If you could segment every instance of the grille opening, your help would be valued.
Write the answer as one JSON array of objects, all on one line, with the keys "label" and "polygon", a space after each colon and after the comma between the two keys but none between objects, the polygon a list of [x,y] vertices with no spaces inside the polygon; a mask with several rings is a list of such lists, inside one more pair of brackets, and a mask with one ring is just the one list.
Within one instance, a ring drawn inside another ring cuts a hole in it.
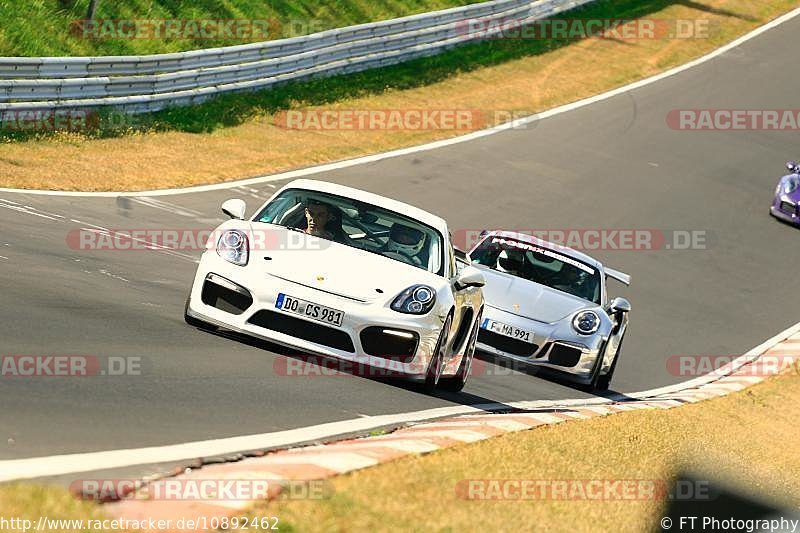
[{"label": "grille opening", "polygon": [[530,357],[539,349],[538,345],[511,338],[485,329],[480,329],[478,337],[478,341],[493,347],[504,352],[519,356]]},{"label": "grille opening", "polygon": [[574,367],[580,360],[582,353],[581,349],[561,344],[554,344],[547,360],[552,364],[567,367]]},{"label": "grille opening", "polygon": [[261,310],[254,314],[247,322],[273,331],[290,335],[297,338],[343,351],[355,353],[355,348],[349,335],[343,331],[320,324],[267,310]]},{"label": "grille opening", "polygon": [[796,207],[795,205],[785,201],[781,201],[780,208],[780,210],[784,213],[788,215],[794,215],[796,212]]},{"label": "grille opening", "polygon": [[[364,329],[360,334],[360,339],[362,347],[365,353],[372,356],[384,358],[402,362],[408,362],[412,361],[415,355],[419,341],[419,335],[415,332],[372,326]],[[396,333],[387,333],[387,331]]]},{"label": "grille opening", "polygon": [[[205,304],[235,315],[240,315],[250,307],[253,303],[253,299],[249,292],[245,294],[217,284],[207,279],[204,283],[201,295],[201,300]],[[246,289],[241,289],[246,292]]]}]

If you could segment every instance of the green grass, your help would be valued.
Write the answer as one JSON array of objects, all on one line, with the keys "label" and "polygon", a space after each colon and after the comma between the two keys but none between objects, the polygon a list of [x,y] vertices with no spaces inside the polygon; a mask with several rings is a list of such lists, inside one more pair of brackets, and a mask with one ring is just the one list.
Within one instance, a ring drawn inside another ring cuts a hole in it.
[{"label": "green grass", "polygon": [[[203,104],[189,107],[177,107],[134,119],[135,126],[159,131],[174,130],[196,133],[207,133],[222,127],[234,126],[252,118],[291,108],[329,104],[344,100],[379,94],[392,90],[405,90],[433,84],[462,73],[528,56],[539,55],[576,42],[569,39],[536,39],[530,40],[497,39],[468,44],[435,56],[422,58],[389,67],[352,74],[288,84],[263,91],[224,94]],[[677,2],[670,0],[600,0],[590,5],[558,16],[580,19],[607,18],[634,19],[662,9]],[[99,131],[101,135],[117,135],[121,130]]]},{"label": "green grass", "polygon": [[[200,105],[170,108],[156,113],[127,117],[120,120],[109,117],[113,112],[101,111],[99,119],[93,121],[98,127],[80,134],[90,138],[109,138],[140,132],[176,131],[192,133],[209,133],[219,129],[238,125],[254,118],[268,116],[285,109],[330,104],[344,100],[431,85],[462,73],[526,57],[540,55],[576,42],[570,39],[537,39],[531,40],[497,39],[469,44],[436,56],[423,58],[385,68],[347,75],[290,83],[260,91],[224,94]],[[684,4],[684,0],[599,0],[582,8],[559,16],[582,19],[635,19],[663,9],[673,4]],[[0,141],[13,142],[52,136],[52,133],[31,133],[23,131],[0,131]],[[341,3],[354,9],[355,0]],[[297,4],[299,0],[279,4]],[[414,0],[414,5],[419,4],[422,0]]]},{"label": "green grass", "polygon": [[[109,19],[228,20],[235,19],[272,21],[268,35],[272,38],[291,36],[327,29],[368,22],[476,3],[476,0],[327,0],[98,0],[95,19]],[[71,23],[86,17],[89,0],[0,0],[0,56],[50,56],[150,54],[240,44],[247,41],[232,39],[87,39],[71,31]]]}]

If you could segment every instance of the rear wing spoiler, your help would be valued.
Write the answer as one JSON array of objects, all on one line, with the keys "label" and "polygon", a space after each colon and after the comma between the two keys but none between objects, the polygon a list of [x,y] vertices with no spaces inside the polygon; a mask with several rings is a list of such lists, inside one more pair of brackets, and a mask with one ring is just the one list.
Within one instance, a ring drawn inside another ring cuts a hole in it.
[{"label": "rear wing spoiler", "polygon": [[604,270],[607,277],[609,277],[628,286],[630,285],[631,280],[631,276],[622,272],[606,267]]}]

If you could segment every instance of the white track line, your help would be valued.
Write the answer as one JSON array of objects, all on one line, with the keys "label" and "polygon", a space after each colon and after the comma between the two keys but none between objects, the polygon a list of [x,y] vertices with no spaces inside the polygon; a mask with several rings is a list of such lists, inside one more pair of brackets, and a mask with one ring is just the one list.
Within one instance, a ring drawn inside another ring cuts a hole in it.
[{"label": "white track line", "polygon": [[641,88],[690,69],[707,62],[776,27],[800,15],[800,6],[790,12],[775,19],[764,25],[700,58],[653,76],[598,95],[507,123],[461,136],[416,146],[287,172],[216,184],[163,190],[125,192],[81,192],[34,190],[0,188],[0,192],[37,195],[93,197],[141,196],[162,196],[206,192],[267,183],[273,181],[286,180],[359,165],[410,154],[432,150],[474,140],[577,109]]},{"label": "white track line", "polygon": [[50,216],[47,214],[42,214],[45,212],[36,212],[35,208],[31,208],[28,206],[19,206],[19,204],[11,205],[4,203],[0,202],[0,208],[4,208],[20,212],[55,221],[59,220],[54,216]]},{"label": "white track line", "polygon": [[[603,404],[614,403],[615,397],[548,401],[528,401],[468,406],[455,406],[396,414],[354,419],[283,431],[163,446],[117,450],[0,461],[0,482],[61,475],[183,460],[201,457],[223,456],[243,451],[282,447],[354,433],[367,431],[382,427],[466,414],[477,414],[510,409],[540,409],[574,407],[590,409],[598,408],[604,412],[610,412]],[[751,350],[739,359],[750,360],[756,352],[761,353],[800,331],[800,322]],[[648,398],[666,391],[691,388],[692,381],[683,384],[624,395],[635,398]],[[530,415],[540,418],[553,416],[546,413],[537,413]],[[668,402],[681,403],[672,400],[656,400],[660,405]],[[415,433],[411,437],[417,437],[422,435]]]},{"label": "white track line", "polygon": [[[697,387],[724,377],[714,372],[678,384],[667,386],[638,393],[627,394],[627,396],[633,398],[643,398],[663,395],[677,392]],[[754,348],[732,362],[731,373],[756,357],[782,341],[800,332],[800,322],[790,327],[759,345]]]},{"label": "white track line", "polygon": [[[0,482],[182,460],[190,458],[224,455],[245,450],[263,449],[294,444],[391,425],[428,420],[456,415],[504,410],[509,407],[523,409],[587,405],[608,403],[614,399],[597,398],[587,400],[533,401],[473,406],[457,406],[406,413],[348,420],[277,432],[164,446],[0,461]],[[141,192],[91,193],[0,189],[3,192],[59,196],[113,197],[124,195],[153,196],[202,192],[269,182],[318,173],[465,142],[579,108],[650,84],[702,64],[800,15],[800,7],[786,14],[701,58],[657,75],[603,94],[509,123],[463,136],[410,148],[259,178],[191,188]],[[635,398],[648,397],[691,387],[695,383],[706,383],[708,379],[703,377],[681,384],[626,395]],[[748,352],[743,358],[761,349],[765,350],[800,330],[799,323]]]},{"label": "white track line", "polygon": [[174,204],[151,198],[145,197],[133,196],[128,199],[141,205],[142,205],[187,217],[193,217],[202,216],[203,213]]}]

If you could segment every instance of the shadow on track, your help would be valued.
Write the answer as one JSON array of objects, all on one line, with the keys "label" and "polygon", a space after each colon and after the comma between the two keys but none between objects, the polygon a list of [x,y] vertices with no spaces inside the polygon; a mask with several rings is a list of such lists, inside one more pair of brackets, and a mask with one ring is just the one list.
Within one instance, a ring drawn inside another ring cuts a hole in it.
[{"label": "shadow on track", "polygon": [[585,394],[600,398],[612,399],[616,401],[626,401],[634,399],[625,394],[612,389],[604,390],[592,390],[585,385],[569,380],[566,375],[555,370],[543,367],[530,365],[518,364],[501,359],[492,354],[480,351],[476,353],[476,359],[503,369],[507,372],[515,372],[548,381]]},{"label": "shadow on track", "polygon": [[389,372],[385,369],[374,369],[362,364],[349,362],[330,357],[299,352],[275,343],[226,330],[188,326],[203,332],[223,337],[251,347],[271,352],[278,356],[272,368],[277,374],[316,376],[342,376],[367,379],[412,392],[445,400],[456,404],[481,408],[488,412],[505,411],[512,411],[516,409],[504,402],[464,392],[455,393],[443,391],[438,391],[430,396],[422,390],[422,384]]}]

